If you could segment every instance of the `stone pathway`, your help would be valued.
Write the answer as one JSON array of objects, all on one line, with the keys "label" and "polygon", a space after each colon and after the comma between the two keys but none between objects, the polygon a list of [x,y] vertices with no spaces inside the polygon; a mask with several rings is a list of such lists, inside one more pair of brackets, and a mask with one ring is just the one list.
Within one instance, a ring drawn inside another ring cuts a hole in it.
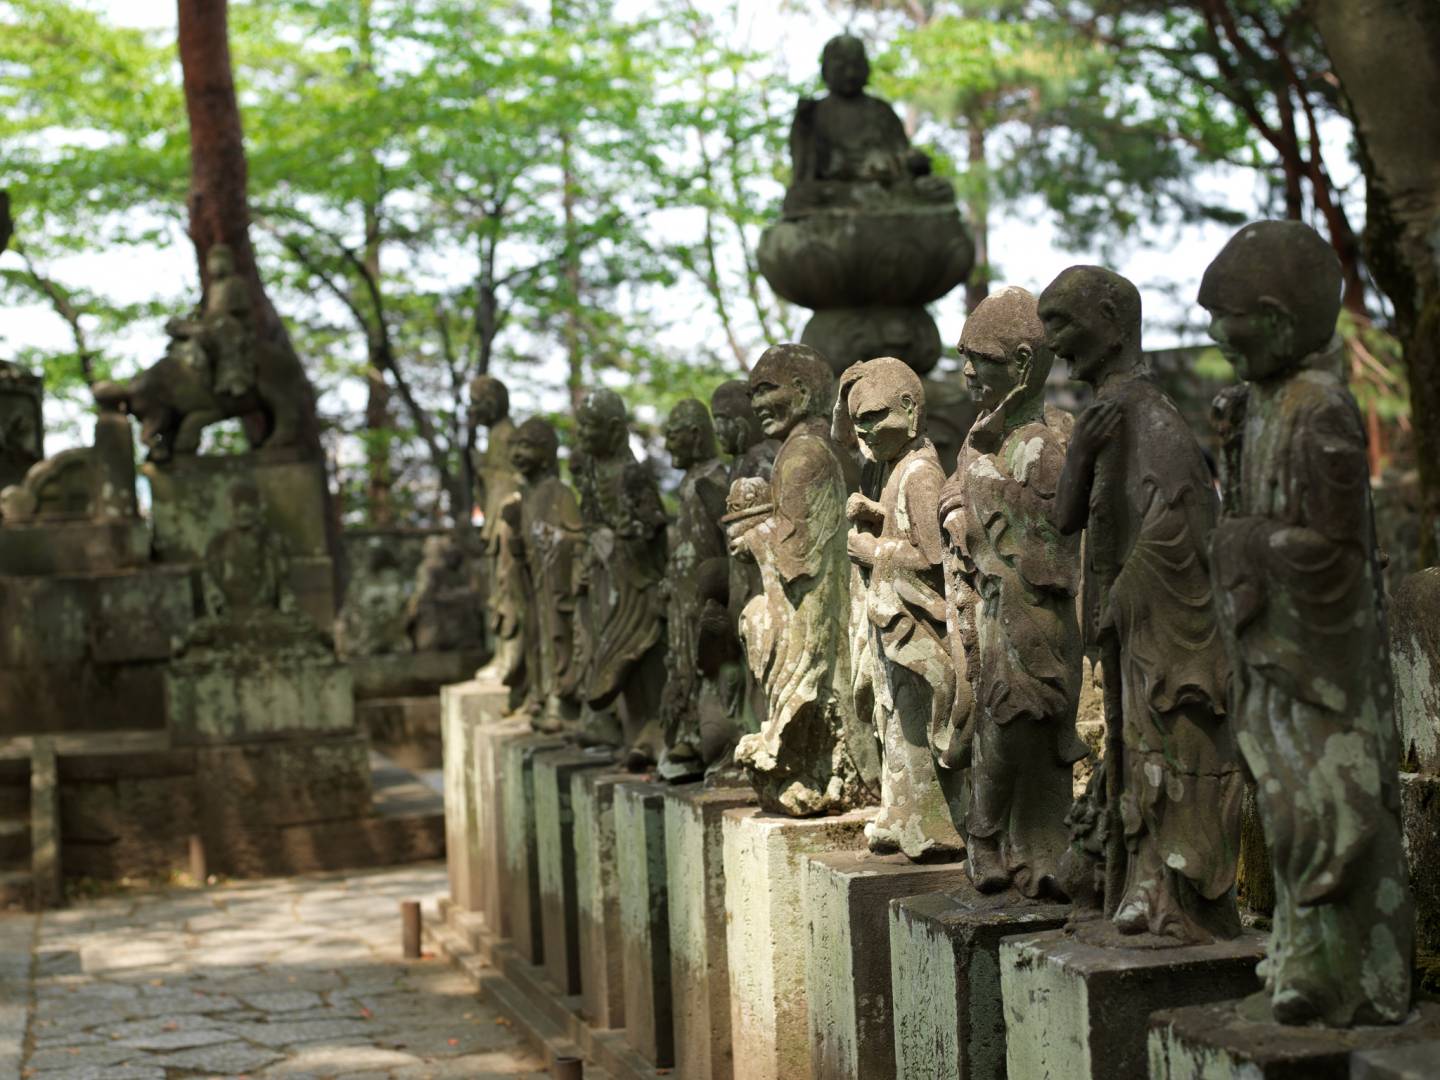
[{"label": "stone pathway", "polygon": [[49,913],[0,915],[0,1080],[175,1080],[193,1077],[345,1078],[349,1080],[542,1077],[541,1063],[493,1008],[479,1001],[463,976],[438,959],[401,961],[399,900],[422,899],[425,917],[435,918],[435,900],[447,890],[444,866],[423,864],[356,874],[323,874],[187,890],[176,889],[104,899]]}]

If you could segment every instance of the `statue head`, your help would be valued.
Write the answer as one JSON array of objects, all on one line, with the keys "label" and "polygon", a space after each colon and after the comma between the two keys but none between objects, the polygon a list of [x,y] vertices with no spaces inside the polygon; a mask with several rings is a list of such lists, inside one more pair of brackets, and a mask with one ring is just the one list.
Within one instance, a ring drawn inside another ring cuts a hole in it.
[{"label": "statue head", "polygon": [[1073,378],[1098,386],[1108,375],[1134,367],[1140,360],[1141,300],[1137,287],[1120,275],[1102,267],[1081,265],[1065,269],[1039,296],[1038,313],[1045,330],[1045,343],[1054,355],[1066,360]]},{"label": "statue head", "polygon": [[490,427],[506,417],[509,411],[508,391],[504,383],[494,377],[487,375],[478,375],[471,380],[468,387],[470,403],[468,412],[470,425]]},{"label": "statue head", "polygon": [[552,424],[541,417],[530,417],[519,425],[511,439],[509,447],[509,461],[512,467],[528,480],[535,480],[547,475],[554,475],[558,468],[557,462],[559,442],[557,432]]},{"label": "statue head", "polygon": [[760,433],[759,424],[751,404],[747,383],[742,380],[729,380],[716,388],[711,397],[710,406],[716,436],[721,450],[732,456],[740,456],[758,441]]},{"label": "statue head", "polygon": [[616,392],[605,387],[587,393],[576,412],[578,444],[583,452],[597,458],[606,458],[615,455],[625,444],[628,437],[628,420],[625,404]]},{"label": "statue head", "polygon": [[668,415],[664,427],[665,444],[675,468],[686,469],[714,457],[717,453],[716,436],[709,412],[703,403],[692,397],[678,401]]},{"label": "statue head", "polygon": [[258,527],[262,522],[261,498],[258,487],[247,483],[233,487],[230,498],[231,518],[233,527],[244,529]]},{"label": "statue head", "polygon": [[882,357],[853,364],[842,376],[835,412],[835,435],[842,444],[853,445],[858,440],[863,457],[881,463],[897,460],[925,437],[925,399],[923,385],[918,375],[901,360],[891,357]]},{"label": "statue head", "polygon": [[1052,354],[1045,344],[1045,328],[1039,318],[1037,298],[1022,288],[1007,286],[991,294],[976,307],[964,324],[958,346],[963,363],[963,373],[972,399],[986,413],[991,413],[1008,399],[1011,405],[1041,400],[1052,363]]},{"label": "statue head", "polygon": [[235,265],[233,251],[228,244],[216,243],[209,248],[206,254],[206,269],[211,280],[218,280],[230,277],[235,273]]},{"label": "statue head", "polygon": [[823,48],[821,58],[821,69],[822,79],[830,93],[843,98],[859,97],[868,81],[870,69],[863,41],[854,35],[842,34],[829,40]]},{"label": "statue head", "polygon": [[1297,221],[1261,221],[1245,225],[1223,248],[1205,271],[1197,300],[1211,314],[1210,334],[1242,380],[1263,380],[1295,367],[1307,356],[1325,349],[1333,337],[1342,302],[1343,270],[1334,250],[1312,227]]},{"label": "statue head", "polygon": [[749,388],[751,404],[766,436],[783,439],[802,421],[811,417],[824,417],[829,413],[834,396],[834,380],[828,361],[816,350],[803,344],[787,343],[767,348],[751,370]]}]

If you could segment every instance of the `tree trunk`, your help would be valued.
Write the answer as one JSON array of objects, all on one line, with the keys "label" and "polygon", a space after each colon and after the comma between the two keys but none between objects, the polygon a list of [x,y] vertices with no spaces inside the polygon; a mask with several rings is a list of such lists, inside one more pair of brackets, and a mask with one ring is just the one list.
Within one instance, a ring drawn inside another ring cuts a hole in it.
[{"label": "tree trunk", "polygon": [[972,172],[980,170],[983,182],[977,184],[972,175],[970,186],[972,192],[967,207],[974,244],[974,265],[966,287],[966,309],[969,314],[988,296],[990,269],[988,257],[988,178],[983,174],[986,167],[985,147],[986,131],[984,123],[979,117],[972,116],[967,121],[967,165]]},{"label": "tree trunk", "polygon": [[[246,280],[251,291],[258,339],[268,345],[269,363],[284,365],[287,370],[273,373],[272,379],[301,396],[303,419],[299,435],[301,450],[308,457],[323,460],[315,396],[283,324],[265,292],[259,276],[249,230],[250,220],[247,198],[247,167],[228,42],[227,0],[178,0],[178,44],[190,132],[192,172],[189,199],[189,234],[196,251],[203,287],[209,283],[205,255],[213,244],[226,243],[233,250],[236,272]],[[247,422],[247,428],[254,436],[256,428]]]},{"label": "tree trunk", "polygon": [[1432,0],[1310,0],[1310,10],[1329,54],[1353,118],[1367,182],[1367,217],[1364,240],[1370,270],[1395,307],[1395,329],[1403,344],[1411,394],[1412,423],[1420,483],[1422,566],[1434,565],[1440,552],[1440,251],[1432,242],[1440,226],[1440,191],[1435,164],[1440,161],[1440,10]]},{"label": "tree trunk", "polygon": [[13,233],[13,222],[10,212],[10,202],[8,193],[0,190],[0,253],[4,252]]}]

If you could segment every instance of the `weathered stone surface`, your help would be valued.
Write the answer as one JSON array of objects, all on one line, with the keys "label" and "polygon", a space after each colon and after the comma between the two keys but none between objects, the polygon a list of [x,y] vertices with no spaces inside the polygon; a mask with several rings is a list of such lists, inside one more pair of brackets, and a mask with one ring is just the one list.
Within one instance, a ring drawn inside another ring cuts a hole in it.
[{"label": "weathered stone surface", "polygon": [[416,572],[415,586],[405,605],[405,630],[414,652],[429,653],[479,650],[482,638],[480,595],[474,588],[460,538],[451,532],[432,536],[425,541],[423,558]]},{"label": "weathered stone surface", "polygon": [[874,811],[855,811],[839,816],[797,820],[751,808],[725,810],[722,826],[731,1016],[731,1040],[738,1074],[748,1080],[804,1080],[811,1076],[811,1047],[805,961],[808,933],[802,890],[803,858],[828,851],[857,851],[863,846],[863,827]]},{"label": "weathered stone surface", "polygon": [[298,733],[346,733],[354,730],[354,704],[350,670],[338,660],[307,656],[270,656],[258,648],[249,652],[248,663],[238,663],[229,655],[180,658],[170,664],[165,677],[167,710],[172,738],[177,745],[199,745]]},{"label": "weathered stone surface", "polygon": [[1404,1046],[1359,1051],[1352,1056],[1349,1080],[1426,1080],[1435,1074],[1436,1062],[1440,1062],[1440,1038]]},{"label": "weathered stone surface", "polygon": [[[437,694],[412,697],[357,699],[354,710],[357,728],[369,737],[372,747],[403,768],[425,770],[443,768],[443,752],[441,726],[441,701]],[[354,667],[347,664],[353,679]]]},{"label": "weathered stone surface", "polygon": [[735,1065],[731,1036],[727,913],[724,864],[723,817],[725,810],[754,804],[754,793],[747,787],[710,787],[694,784],[673,788],[664,795],[666,862],[676,1074],[696,1080],[731,1080]]},{"label": "weathered stone surface", "polygon": [[[1354,1068],[1352,1062],[1370,1052],[1393,1053],[1408,1047],[1423,1051],[1427,1044],[1432,1055],[1440,1045],[1440,1005],[1423,1002],[1404,1024],[1341,1029],[1277,1024],[1264,997],[1255,996],[1245,1000],[1161,1010],[1151,1016],[1148,1043],[1150,1080],[1207,1080],[1211,1077],[1242,1077],[1246,1080],[1349,1080],[1353,1077],[1388,1075]],[[1434,1076],[1440,1069],[1440,1053],[1428,1059],[1428,1072],[1414,1074]]]},{"label": "weathered stone surface", "polygon": [[1440,567],[1432,567],[1403,578],[1393,591],[1388,614],[1391,658],[1394,672],[1396,722],[1399,728],[1404,769],[1440,775]]},{"label": "weathered stone surface", "polygon": [[1425,987],[1432,993],[1440,992],[1440,776],[1424,773],[1401,773],[1400,778],[1400,816],[1410,871],[1410,886],[1416,909],[1415,942]]},{"label": "weathered stone surface", "polygon": [[1008,1075],[1015,1077],[1065,1076],[1066,1080],[1129,1080],[1146,1075],[1148,1017],[1155,1011],[1246,996],[1260,988],[1254,965],[1263,957],[1263,936],[1252,933],[1206,946],[1134,948],[1087,944],[1060,930],[1000,942],[1000,977],[1005,1019]]},{"label": "weathered stone surface", "polygon": [[[471,452],[475,504],[483,514],[480,539],[484,566],[483,583],[487,633],[493,656],[477,676],[516,688],[517,698],[523,697],[526,677],[523,652],[525,636],[526,599],[514,529],[505,520],[505,507],[515,499],[523,482],[511,461],[511,444],[517,428],[510,416],[508,390],[504,383],[491,375],[479,375],[469,383],[468,444],[477,448]],[[483,449],[478,446],[475,432],[482,426],[488,429]]]},{"label": "weathered stone surface", "polygon": [[[336,650],[349,661],[411,651],[412,644],[405,632],[405,606],[415,587],[415,576],[421,562],[425,541],[442,530],[407,528],[347,529],[342,534],[344,593],[335,625]],[[363,692],[357,675],[357,696],[376,696],[407,691]],[[464,682],[473,668],[445,681]]]},{"label": "weathered stone surface", "polygon": [[1395,725],[1392,673],[1385,634],[1384,583],[1375,536],[1365,421],[1345,382],[1343,349],[1336,332],[1343,272],[1331,245],[1305,223],[1260,221],[1241,228],[1205,271],[1198,300],[1211,314],[1210,332],[1245,383],[1222,390],[1214,405],[1225,509],[1211,548],[1219,629],[1234,665],[1232,714],[1272,854],[1276,917],[1264,976],[1276,1018],[1285,1023],[1335,1025],[1400,1022],[1410,1010],[1415,911],[1409,895],[1397,773],[1403,750]]},{"label": "weathered stone surface", "polygon": [[540,965],[544,960],[544,944],[541,911],[534,776],[534,758],[539,753],[564,747],[563,743],[550,736],[522,736],[507,740],[498,748],[501,758],[499,771],[504,838],[505,872],[508,894],[503,900],[508,920],[509,937],[520,955],[531,964]]},{"label": "weathered stone surface", "polygon": [[[495,723],[485,723],[474,728],[473,754],[476,783],[475,808],[480,847],[479,868],[480,884],[478,893],[481,911],[491,932],[501,938],[512,937],[513,931],[509,907],[511,895],[510,861],[505,802],[509,792],[503,774],[507,760],[504,751],[509,742],[532,735],[529,725],[522,720],[511,717]],[[462,709],[468,700],[461,698]]]},{"label": "weathered stone surface", "polygon": [[615,789],[615,825],[624,979],[624,1016],[627,1042],[653,1066],[666,1069],[674,1064],[673,999],[671,977],[663,783],[624,782]]},{"label": "weathered stone surface", "polygon": [[479,649],[457,651],[396,653],[344,658],[351,673],[356,702],[374,699],[399,698],[435,694],[444,686],[469,681],[486,654]]},{"label": "weathered stone surface", "polygon": [[611,769],[611,755],[602,749],[597,753],[568,749],[537,752],[533,763],[535,799],[536,848],[545,970],[553,986],[563,995],[574,995],[580,992],[579,904],[575,823],[571,781],[581,772]]},{"label": "weathered stone surface", "polygon": [[482,894],[486,879],[486,853],[500,846],[501,837],[493,819],[493,796],[486,805],[479,773],[477,727],[500,722],[506,703],[505,688],[492,684],[469,682],[443,687],[440,700],[447,853],[451,900],[466,911],[483,911]]},{"label": "weathered stone surface", "polygon": [[939,1080],[1003,1080],[1006,1076],[1006,1034],[1000,982],[999,945],[1004,938],[1062,927],[1071,909],[1065,905],[1028,902],[1014,894],[982,895],[966,888],[895,900],[890,903],[890,963],[893,1006],[895,1073],[899,1078],[924,1077]]},{"label": "weathered stone surface", "polygon": [[812,1074],[817,1080],[887,1080],[896,1076],[890,958],[889,905],[892,899],[965,886],[968,879],[960,864],[916,864],[899,855],[882,856],[867,852],[835,852],[814,854],[803,861],[803,900],[808,931],[805,984],[808,1000]]},{"label": "weathered stone surface", "polygon": [[204,794],[202,825],[207,835],[221,841],[231,829],[254,825],[279,826],[366,816],[371,806],[370,772],[366,744],[358,735],[199,748],[195,751],[197,785]]},{"label": "weathered stone surface", "polygon": [[615,786],[634,779],[632,774],[595,769],[576,772],[571,779],[577,891],[581,1010],[589,1025],[599,1029],[614,1029],[624,1027],[624,971],[618,859],[615,826]]}]

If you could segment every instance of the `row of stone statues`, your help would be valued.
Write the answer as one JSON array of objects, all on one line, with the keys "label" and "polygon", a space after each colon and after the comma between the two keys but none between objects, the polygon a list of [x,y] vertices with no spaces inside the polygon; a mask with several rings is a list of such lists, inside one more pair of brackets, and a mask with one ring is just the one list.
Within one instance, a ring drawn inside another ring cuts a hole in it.
[{"label": "row of stone statues", "polygon": [[[1261,222],[1242,229],[1207,270],[1200,296],[1217,342],[1244,381],[1216,401],[1220,476],[1145,365],[1137,288],[1103,267],[1072,266],[1036,297],[1016,287],[996,291],[971,314],[958,345],[978,415],[948,479],[927,433],[925,387],[911,366],[888,356],[855,363],[838,378],[814,347],[786,343],[766,350],[743,382],[677,405],[664,425],[667,448],[684,477],[670,524],[654,476],[633,457],[623,401],[609,389],[591,392],[578,411],[570,466],[579,498],[558,479],[556,431],[536,418],[512,430],[494,417],[486,468],[509,462],[515,492],[494,509],[498,627],[520,643],[505,672],[538,724],[623,748],[631,764],[676,780],[744,772],[765,810],[799,817],[879,804],[866,833],[872,850],[920,859],[961,858],[979,890],[1062,901],[1097,912],[1076,931],[1099,943],[1182,945],[1236,937],[1235,880],[1246,773],[1254,780],[1279,895],[1266,972],[1274,1016],[1283,1022],[1398,1023],[1409,1009],[1413,916],[1398,817],[1396,748],[1363,430],[1335,360],[1340,268],[1325,242],[1300,223]],[[1074,726],[1087,654],[1102,672],[1106,755],[1082,797],[1072,800],[1073,765],[1087,753]],[[1046,405],[1044,388],[1054,356],[1094,393],[1078,419]],[[512,490],[486,473],[487,492]]]}]

